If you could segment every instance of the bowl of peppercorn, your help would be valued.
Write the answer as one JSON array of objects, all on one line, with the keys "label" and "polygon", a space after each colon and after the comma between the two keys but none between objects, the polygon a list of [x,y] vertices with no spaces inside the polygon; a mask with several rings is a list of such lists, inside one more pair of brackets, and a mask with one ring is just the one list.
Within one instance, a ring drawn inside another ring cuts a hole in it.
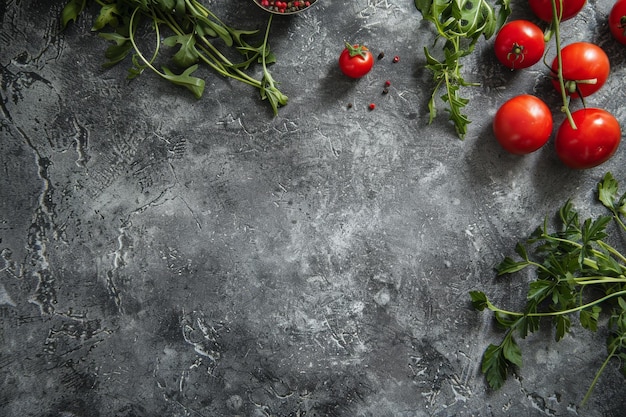
[{"label": "bowl of peppercorn", "polygon": [[271,13],[283,15],[297,14],[306,10],[315,4],[318,0],[253,0],[257,5],[266,11]]}]

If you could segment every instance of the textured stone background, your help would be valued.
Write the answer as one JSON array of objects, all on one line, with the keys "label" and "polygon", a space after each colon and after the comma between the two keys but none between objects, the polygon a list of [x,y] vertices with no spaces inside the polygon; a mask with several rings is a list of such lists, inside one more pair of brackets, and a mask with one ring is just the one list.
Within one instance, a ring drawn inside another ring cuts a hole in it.
[{"label": "textured stone background", "polygon": [[[593,193],[597,181],[609,170],[626,186],[623,149],[605,166],[579,173],[561,166],[550,144],[530,157],[513,157],[500,149],[490,131],[491,117],[502,102],[520,92],[538,93],[556,112],[560,104],[541,65],[513,74],[495,62],[487,40],[466,63],[464,75],[483,86],[464,90],[472,99],[467,110],[472,121],[466,141],[459,141],[443,115],[429,126],[426,104],[432,88],[421,51],[434,37],[409,0],[322,0],[305,14],[274,19],[270,42],[279,60],[271,69],[290,101],[275,119],[254,89],[204,71],[208,91],[200,100],[148,73],[129,83],[125,78],[128,62],[103,70],[105,42],[90,31],[93,9],[61,35],[57,23],[63,0],[9,0],[0,4],[0,168],[0,415],[5,416],[378,416],[619,416],[626,406],[624,381],[615,362],[608,367],[586,409],[576,408],[604,356],[604,336],[574,327],[571,336],[556,344],[549,329],[522,340],[525,365],[498,393],[488,390],[478,366],[484,347],[501,339],[488,314],[472,310],[467,291],[481,288],[502,305],[514,305],[526,295],[525,277],[496,280],[492,268],[568,197],[585,213],[599,213]],[[612,1],[591,0],[579,17],[563,26],[565,41],[592,40],[605,48],[613,67],[610,82],[587,103],[609,109],[626,126],[625,96],[626,50],[611,39],[605,21]],[[341,75],[335,63],[344,41],[363,42],[386,55],[365,78],[352,82]],[[245,0],[205,3],[228,23],[241,28],[263,29],[268,15]],[[515,17],[529,17],[524,1],[515,1]],[[388,95],[381,94],[385,79],[392,82]]]}]

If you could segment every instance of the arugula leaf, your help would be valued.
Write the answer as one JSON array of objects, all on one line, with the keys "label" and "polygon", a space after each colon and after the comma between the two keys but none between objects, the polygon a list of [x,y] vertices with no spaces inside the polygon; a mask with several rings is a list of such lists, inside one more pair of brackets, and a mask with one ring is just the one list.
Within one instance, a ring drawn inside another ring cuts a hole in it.
[{"label": "arugula leaf", "polygon": [[163,43],[168,46],[172,47],[178,44],[181,46],[173,57],[173,62],[180,67],[187,68],[197,63],[201,54],[199,52],[196,48],[196,40],[193,32],[188,34],[184,34],[174,35],[164,39]]},{"label": "arugula leaf", "polygon": [[190,90],[196,98],[200,98],[202,96],[205,85],[205,81],[199,78],[190,76],[192,73],[198,69],[198,65],[193,65],[186,69],[182,74],[178,75],[174,74],[172,71],[165,67],[162,68],[165,74],[165,78],[175,84],[183,86]]},{"label": "arugula leaf", "polygon": [[[288,98],[278,88],[278,84],[271,75],[268,66],[277,60],[269,51],[268,35],[271,22],[271,15],[267,25],[266,35],[261,46],[252,46],[243,39],[259,31],[236,29],[225,24],[198,0],[90,0],[92,4],[99,6],[99,12],[92,25],[92,30],[99,32],[99,36],[113,43],[106,50],[104,67],[110,67],[119,63],[131,55],[131,65],[128,71],[128,79],[134,79],[149,69],[164,79],[191,91],[196,98],[201,98],[205,88],[205,81],[191,75],[203,63],[218,74],[257,88],[262,98],[269,102],[275,116],[279,107],[287,104]],[[86,7],[88,0],[68,0],[61,14],[61,23],[64,29],[71,21],[76,20]],[[136,42],[136,32],[148,27],[154,31],[155,46],[151,57],[145,57]],[[160,54],[162,45],[170,47],[178,46],[178,50],[169,58],[171,63],[181,70],[181,74],[176,74],[166,65],[160,70],[152,66]],[[256,63],[262,63],[263,75],[257,78],[244,71]],[[242,60],[230,59],[224,47],[239,52]],[[101,32],[107,26],[114,31],[107,33]],[[212,42],[218,38],[223,42]],[[167,31],[167,36],[161,35]]]},{"label": "arugula leaf", "polygon": [[[429,124],[437,117],[437,98],[441,99],[447,106],[446,110],[449,114],[449,120],[453,123],[457,136],[461,139],[465,138],[470,120],[463,110],[469,104],[469,99],[462,96],[460,91],[461,87],[478,86],[479,84],[466,81],[461,72],[462,66],[461,62],[462,58],[472,53],[479,38],[489,39],[505,22],[511,12],[510,7],[510,0],[496,0],[495,6],[484,0],[414,0],[415,7],[421,14],[423,19],[432,23],[437,31],[437,37],[443,39],[442,57],[437,58],[428,48],[424,47],[424,53],[426,60],[425,68],[433,73],[434,89],[428,103],[429,113]],[[439,89],[444,89],[444,94],[438,96]]]},{"label": "arugula leaf", "polygon": [[118,33],[100,33],[97,35],[104,39],[114,42],[115,44],[108,47],[105,52],[105,56],[108,60],[102,65],[105,67],[110,67],[115,65],[125,59],[133,48],[129,38]]}]

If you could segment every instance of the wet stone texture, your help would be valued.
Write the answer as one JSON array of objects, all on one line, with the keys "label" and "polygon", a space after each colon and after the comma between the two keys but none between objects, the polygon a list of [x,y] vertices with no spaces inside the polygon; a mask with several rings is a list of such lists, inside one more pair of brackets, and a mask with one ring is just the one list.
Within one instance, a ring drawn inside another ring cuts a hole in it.
[{"label": "wet stone texture", "polygon": [[[96,10],[92,8],[65,32],[59,33],[60,0],[10,0],[0,5],[0,416],[48,416],[376,416],[621,416],[626,405],[624,382],[615,361],[608,366],[585,410],[577,407],[603,358],[605,333],[591,334],[575,325],[571,334],[557,344],[548,328],[521,342],[525,363],[497,393],[488,389],[479,368],[482,351],[501,337],[488,314],[472,310],[467,291],[481,288],[496,302],[512,307],[525,298],[526,278],[495,279],[493,267],[568,197],[585,213],[595,213],[594,187],[607,170],[626,185],[623,149],[603,167],[580,172],[564,168],[550,145],[525,158],[508,155],[496,144],[489,125],[497,107],[521,91],[540,95],[558,115],[559,101],[541,64],[523,72],[510,72],[495,61],[487,40],[465,61],[464,75],[482,86],[462,90],[471,98],[467,111],[472,123],[465,141],[458,140],[441,107],[440,116],[429,126],[427,103],[433,84],[424,68],[423,47],[433,42],[432,27],[422,21],[411,0],[320,0],[304,14],[274,18],[269,42],[279,61],[270,68],[290,102],[274,117],[255,89],[199,69],[208,86],[201,100],[147,72],[131,82],[125,79],[129,61],[109,69],[102,68],[107,43],[90,30]],[[612,1],[590,0],[580,16],[562,28],[567,41],[590,40],[605,48],[613,66],[610,81],[587,104],[609,109],[625,127],[626,50],[611,39],[605,21]],[[386,53],[367,76],[357,82],[343,77],[335,63],[345,41],[367,43],[375,54]],[[233,27],[264,30],[268,15],[252,1],[204,3]],[[523,1],[516,1],[513,16],[531,18]],[[386,80],[391,82],[388,93],[381,94]]]}]

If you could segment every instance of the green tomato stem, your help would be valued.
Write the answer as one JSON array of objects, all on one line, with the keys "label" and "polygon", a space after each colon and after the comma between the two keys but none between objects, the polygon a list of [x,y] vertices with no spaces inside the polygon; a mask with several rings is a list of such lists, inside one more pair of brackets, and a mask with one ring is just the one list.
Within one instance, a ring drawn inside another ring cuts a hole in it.
[{"label": "green tomato stem", "polygon": [[565,87],[565,84],[563,74],[563,63],[561,51],[560,36],[560,27],[561,15],[557,11],[556,1],[560,1],[561,9],[559,10],[563,10],[563,0],[551,0],[553,13],[553,27],[557,53],[557,60],[558,64],[557,73],[557,77],[559,82],[561,95],[563,103],[562,110],[566,115],[572,129],[576,130],[577,128],[569,108],[569,101]]}]

